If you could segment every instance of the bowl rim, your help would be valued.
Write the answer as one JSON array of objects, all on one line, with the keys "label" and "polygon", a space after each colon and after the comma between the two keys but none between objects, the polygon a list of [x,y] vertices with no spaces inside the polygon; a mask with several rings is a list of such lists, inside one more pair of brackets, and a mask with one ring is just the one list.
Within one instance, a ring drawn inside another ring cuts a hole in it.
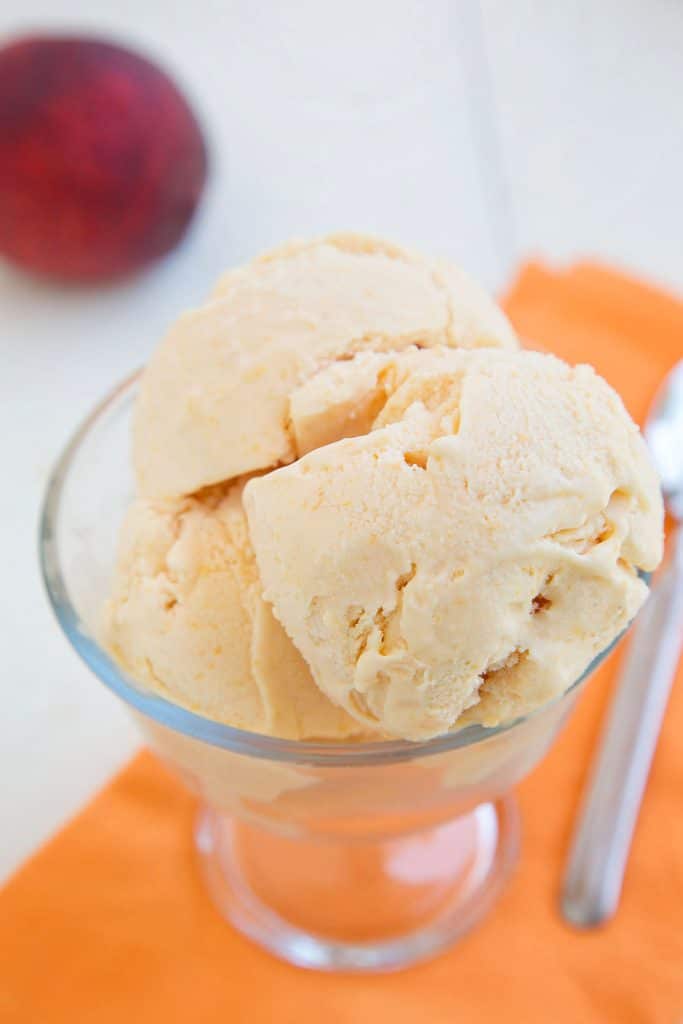
[{"label": "bowl rim", "polygon": [[42,502],[39,523],[39,558],[42,577],[52,609],[63,632],[78,655],[107,688],[137,712],[165,727],[212,746],[266,760],[331,767],[397,763],[473,746],[518,728],[531,719],[539,717],[560,702],[568,701],[587,677],[593,673],[618,643],[619,637],[593,659],[581,676],[565,691],[528,714],[495,727],[473,725],[423,741],[392,739],[363,742],[339,742],[284,739],[248,731],[211,719],[144,688],[120,668],[83,623],[70,597],[59,555],[57,532],[63,492],[74,460],[81,446],[97,423],[119,403],[131,400],[142,371],[140,367],[119,383],[97,403],[72,434],[51,471]]}]

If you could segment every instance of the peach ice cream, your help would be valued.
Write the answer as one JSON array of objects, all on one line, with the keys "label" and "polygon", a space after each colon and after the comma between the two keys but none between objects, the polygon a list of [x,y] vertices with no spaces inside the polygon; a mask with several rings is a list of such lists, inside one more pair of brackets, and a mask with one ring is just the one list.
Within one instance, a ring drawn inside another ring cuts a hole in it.
[{"label": "peach ice cream", "polygon": [[420,740],[473,723],[492,726],[521,716],[562,693],[627,625],[647,595],[639,573],[655,567],[662,553],[662,508],[658,483],[640,436],[615,392],[587,366],[572,368],[551,356],[520,351],[512,328],[490,298],[459,269],[359,235],[341,235],[317,242],[292,243],[224,276],[205,305],[179,318],[143,373],[135,417],[133,455],[138,493],[122,531],[119,560],[105,622],[106,643],[124,669],[151,688],[188,708],[239,728],[287,738],[347,741],[391,737]]}]

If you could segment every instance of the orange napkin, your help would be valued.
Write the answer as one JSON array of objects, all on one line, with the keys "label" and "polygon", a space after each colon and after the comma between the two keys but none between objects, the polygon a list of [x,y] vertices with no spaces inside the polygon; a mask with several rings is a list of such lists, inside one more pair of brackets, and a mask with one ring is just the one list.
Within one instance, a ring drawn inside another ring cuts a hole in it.
[{"label": "orange napkin", "polygon": [[[5,1024],[97,1024],[214,1022],[341,1022],[386,1021],[395,1024],[509,1021],[519,1024],[678,1024],[683,1020],[683,689],[674,689],[637,831],[618,917],[601,930],[582,934],[564,925],[557,913],[558,885],[577,800],[615,669],[614,656],[593,680],[570,723],[544,764],[520,788],[524,830],[521,863],[512,883],[491,917],[453,950],[434,961],[396,975],[359,977],[306,973],[274,960],[223,923],[210,903],[198,878],[192,847],[193,801],[149,754],[141,754],[86,810],[22,869],[0,895],[0,1020]],[[620,390],[632,413],[641,420],[660,378],[683,352],[683,303],[604,269],[584,265],[559,274],[532,265],[523,271],[506,303],[521,336],[574,361],[588,360]]]}]

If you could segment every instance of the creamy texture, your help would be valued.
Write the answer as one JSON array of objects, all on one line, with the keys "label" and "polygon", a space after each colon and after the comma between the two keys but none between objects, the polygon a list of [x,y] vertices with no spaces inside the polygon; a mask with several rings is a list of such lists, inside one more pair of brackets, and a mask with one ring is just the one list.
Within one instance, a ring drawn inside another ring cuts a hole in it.
[{"label": "creamy texture", "polygon": [[308,406],[322,424],[326,395],[376,412],[371,432],[311,451],[297,462],[248,482],[244,495],[250,531],[267,600],[311,668],[319,688],[363,724],[395,736],[419,740],[474,721],[490,725],[525,713],[565,690],[627,624],[645,599],[646,588],[636,571],[654,569],[661,555],[662,506],[657,481],[640,435],[614,391],[588,367],[571,368],[551,356],[517,352],[440,351],[399,354],[383,365],[348,366],[345,380],[335,389],[324,379],[310,385]]},{"label": "creamy texture", "polygon": [[639,435],[615,393],[587,367],[571,368],[551,357],[519,352],[511,326],[486,294],[459,269],[356,234],[289,244],[225,275],[205,305],[179,319],[143,374],[135,416],[133,448],[138,494],[122,529],[118,566],[105,618],[105,642],[126,672],[176,703],[238,728],[287,738],[348,741],[389,736],[420,739],[474,722],[494,725],[527,712],[566,689],[626,625],[646,596],[636,570],[653,568],[660,556],[662,510],[658,487]]},{"label": "creamy texture", "polygon": [[263,598],[244,518],[241,482],[224,494],[219,488],[198,498],[163,501],[137,500],[130,508],[122,529],[119,557],[112,595],[106,610],[105,630],[108,644],[124,669],[156,691],[197,712],[240,728],[295,739],[342,739],[357,736],[364,731],[360,724],[328,700],[316,686],[304,661]]},{"label": "creamy texture", "polygon": [[241,269],[227,273],[207,304],[182,316],[153,356],[143,376],[135,416],[133,455],[139,494],[148,497],[177,497],[243,474],[293,461],[299,453],[290,426],[290,396],[321,368],[361,351],[396,351],[415,343],[424,348],[439,345],[473,348],[483,346],[517,347],[509,322],[483,290],[460,270],[449,265],[430,262],[394,246],[358,236],[340,235],[321,241],[290,244]]}]

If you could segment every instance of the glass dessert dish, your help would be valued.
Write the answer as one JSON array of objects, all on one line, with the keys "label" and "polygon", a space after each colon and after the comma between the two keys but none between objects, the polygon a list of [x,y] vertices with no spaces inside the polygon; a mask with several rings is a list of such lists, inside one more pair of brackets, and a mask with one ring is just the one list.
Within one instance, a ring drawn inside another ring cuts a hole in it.
[{"label": "glass dessert dish", "polygon": [[511,790],[543,757],[577,698],[582,679],[560,698],[508,726],[488,729],[475,726],[425,742],[317,743],[277,739],[236,729],[201,716],[149,691],[122,672],[98,642],[99,622],[114,563],[118,527],[134,490],[129,461],[130,418],[137,385],[136,376],[123,383],[101,403],[75,435],[58,462],[48,486],[41,527],[41,559],[48,592],[59,621],[71,644],[94,672],[130,708],[150,746],[200,800],[195,839],[203,877],[218,911],[244,934],[283,959],[304,967],[333,970],[374,971],[400,968],[439,952],[472,927],[495,903],[514,866],[518,848],[518,820]]}]

